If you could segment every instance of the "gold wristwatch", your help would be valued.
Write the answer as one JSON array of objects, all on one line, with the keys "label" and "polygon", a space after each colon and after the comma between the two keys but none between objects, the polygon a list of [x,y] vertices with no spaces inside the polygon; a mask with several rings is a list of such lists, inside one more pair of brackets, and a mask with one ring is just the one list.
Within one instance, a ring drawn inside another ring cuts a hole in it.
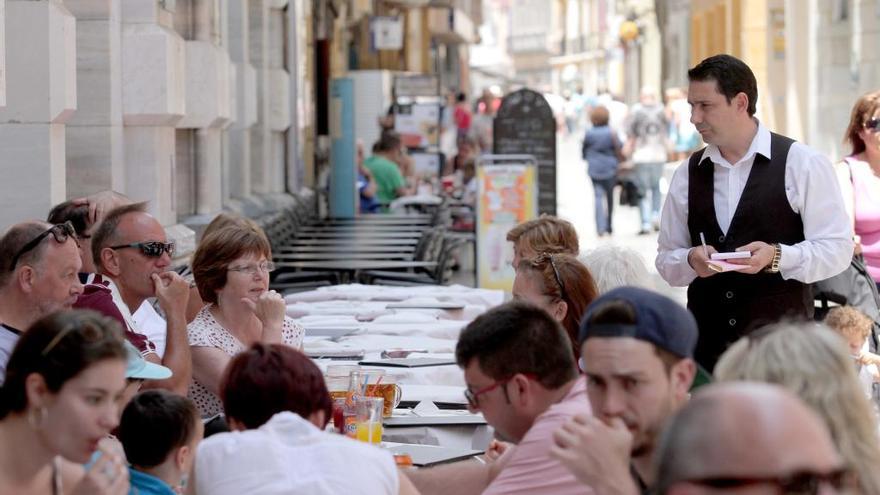
[{"label": "gold wristwatch", "polygon": [[779,273],[779,266],[781,255],[781,248],[779,243],[773,243],[774,250],[774,254],[771,261],[765,269],[766,272],[771,273]]}]

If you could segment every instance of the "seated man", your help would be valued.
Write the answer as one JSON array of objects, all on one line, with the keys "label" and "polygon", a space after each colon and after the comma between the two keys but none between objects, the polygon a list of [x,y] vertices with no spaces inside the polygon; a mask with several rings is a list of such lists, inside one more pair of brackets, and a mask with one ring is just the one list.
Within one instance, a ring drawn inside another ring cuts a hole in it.
[{"label": "seated man", "polygon": [[0,323],[0,383],[4,382],[6,366],[12,351],[22,332],[42,317],[56,310],[70,308],[84,289],[77,277],[81,265],[79,252],[73,229],[69,224],[54,225],[32,220],[12,226],[0,240]]},{"label": "seated man", "polygon": [[395,131],[383,132],[380,140],[373,146],[373,154],[362,163],[372,176],[376,184],[376,190],[375,197],[381,205],[387,205],[397,198],[412,194],[398,164],[402,159],[403,154],[400,136]]},{"label": "seated man", "polygon": [[567,335],[558,322],[543,310],[523,302],[511,302],[493,309],[475,319],[461,333],[456,350],[456,361],[464,370],[467,387],[466,395],[471,409],[482,413],[501,439],[516,443],[489,465],[468,461],[412,472],[411,479],[421,493],[490,494],[581,494],[591,493],[560,462],[549,457],[553,432],[574,415],[589,410],[584,381],[579,379]]},{"label": "seated man", "polygon": [[[108,212],[117,207],[132,204],[131,200],[125,195],[110,190],[97,193],[87,197],[65,201],[53,207],[48,216],[49,223],[55,224],[69,222],[74,226],[80,247],[82,266],[79,278],[83,284],[89,283],[97,270],[92,255],[91,238],[97,226]],[[138,329],[139,335],[128,334],[129,341],[136,342],[146,337],[154,346],[154,350],[160,359],[164,356],[166,337],[166,322],[155,310],[150,300],[145,300],[137,310],[132,312],[132,320]]]},{"label": "seated man", "polygon": [[[169,271],[174,245],[167,242],[164,230],[157,220],[146,212],[144,202],[120,207],[110,211],[94,232],[92,238],[92,255],[98,272],[91,284],[87,285],[75,306],[81,308],[93,309],[117,319],[127,331],[127,336],[148,361],[162,364],[174,372],[170,379],[146,381],[143,388],[163,388],[179,394],[186,394],[191,378],[191,358],[186,332],[186,308],[190,287],[177,273]],[[131,313],[142,305],[146,298],[156,297],[167,318],[167,339],[164,357],[159,358],[152,343],[144,337],[132,339],[132,335],[143,334],[132,320]]]},{"label": "seated man", "polygon": [[588,394],[592,409],[566,423],[556,434],[552,455],[561,461],[585,484],[592,487],[597,495],[648,493],[654,480],[651,469],[657,438],[666,421],[688,399],[688,391],[694,379],[696,366],[692,358],[697,339],[697,327],[693,316],[682,306],[665,296],[640,288],[622,287],[610,291],[592,302],[582,320],[579,338]]},{"label": "seated man", "polygon": [[831,494],[856,493],[856,481],[835,450],[831,437],[822,420],[793,394],[779,386],[758,383],[734,382],[708,387],[695,394],[694,398],[672,419],[663,435],[657,452],[658,466],[656,493],[662,495],[695,495],[721,493],[814,493]]}]

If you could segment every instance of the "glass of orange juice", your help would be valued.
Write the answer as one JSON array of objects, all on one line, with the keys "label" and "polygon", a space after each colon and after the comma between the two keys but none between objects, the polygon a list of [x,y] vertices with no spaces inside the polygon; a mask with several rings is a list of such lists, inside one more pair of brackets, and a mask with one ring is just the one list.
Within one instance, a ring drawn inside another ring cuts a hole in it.
[{"label": "glass of orange juice", "polygon": [[363,397],[355,400],[356,418],[356,439],[369,443],[377,444],[381,442],[383,431],[382,421],[383,417],[383,399],[374,397]]}]

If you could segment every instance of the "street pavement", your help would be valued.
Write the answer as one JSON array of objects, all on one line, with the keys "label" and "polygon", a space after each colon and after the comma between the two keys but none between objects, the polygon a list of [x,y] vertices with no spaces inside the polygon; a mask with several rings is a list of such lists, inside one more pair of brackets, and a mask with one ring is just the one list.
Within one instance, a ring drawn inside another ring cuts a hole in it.
[{"label": "street pavement", "polygon": [[[686,288],[671,287],[659,276],[654,265],[657,248],[657,232],[639,236],[640,222],[638,209],[634,207],[621,206],[616,202],[612,221],[613,236],[598,238],[595,225],[593,190],[591,182],[586,173],[586,164],[581,157],[581,148],[582,132],[557,136],[557,215],[573,223],[578,233],[582,253],[599,246],[609,245],[624,246],[635,250],[642,256],[651,274],[655,289],[685,304],[686,298]],[[666,178],[670,177],[674,166],[670,165],[667,169]],[[661,189],[665,191],[666,187],[661,184]]]}]

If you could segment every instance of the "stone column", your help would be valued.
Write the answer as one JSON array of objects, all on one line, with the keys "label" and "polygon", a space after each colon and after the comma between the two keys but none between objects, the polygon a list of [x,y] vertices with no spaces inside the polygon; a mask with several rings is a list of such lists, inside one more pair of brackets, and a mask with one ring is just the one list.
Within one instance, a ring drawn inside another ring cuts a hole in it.
[{"label": "stone column", "polygon": [[229,32],[228,41],[229,54],[234,75],[235,87],[234,97],[235,105],[233,109],[234,121],[228,132],[228,152],[223,156],[226,167],[230,198],[245,199],[251,194],[251,139],[252,129],[257,121],[257,91],[256,72],[250,61],[249,7],[243,2],[233,0],[228,3]]},{"label": "stone column", "polygon": [[230,121],[229,62],[228,54],[219,46],[220,24],[215,15],[218,0],[195,0],[193,4],[194,39],[185,42],[186,58],[185,79],[186,83],[186,114],[175,126],[180,129],[195,129],[195,150],[196,190],[195,214],[200,215],[210,215],[222,209],[222,147],[221,136],[224,126]]},{"label": "stone column", "polygon": [[66,0],[65,5],[76,18],[77,72],[77,110],[67,125],[66,147],[67,155],[67,193],[69,197],[83,196],[106,189],[125,191],[124,145],[123,140],[121,33],[121,0]]},{"label": "stone column", "polygon": [[0,0],[0,109],[6,105],[6,64],[5,21],[6,16],[5,12],[6,8],[5,7],[6,0]]},{"label": "stone column", "polygon": [[281,193],[285,192],[286,150],[285,133],[291,124],[290,99],[290,77],[285,67],[284,51],[287,40],[287,34],[285,30],[285,14],[283,10],[288,4],[288,0],[268,0],[269,30],[268,59],[270,83],[269,94],[270,109],[269,128],[271,147],[270,161],[266,165],[266,173],[270,180],[267,186],[267,193]]},{"label": "stone column", "polygon": [[171,27],[171,14],[160,7],[158,0],[123,0],[122,5],[122,54],[123,108],[125,151],[126,191],[132,198],[150,201],[150,210],[164,226],[176,223],[173,176],[175,155],[175,126],[185,113],[185,45],[183,40]]},{"label": "stone column", "polygon": [[4,230],[12,224],[29,218],[44,218],[53,205],[65,199],[66,190],[65,151],[65,127],[76,108],[76,36],[75,19],[59,0],[8,0],[5,5],[6,37],[14,42],[6,52],[6,106],[0,110],[0,175],[3,178],[4,206],[0,211],[0,230]]},{"label": "stone column", "polygon": [[270,117],[270,68],[268,59],[269,31],[269,10],[267,4],[269,0],[252,0],[247,3],[248,9],[248,21],[249,49],[250,61],[255,70],[256,102],[256,123],[251,127],[250,140],[250,166],[251,192],[258,194],[265,194],[269,192],[271,180],[267,170],[267,165],[271,160]]}]

